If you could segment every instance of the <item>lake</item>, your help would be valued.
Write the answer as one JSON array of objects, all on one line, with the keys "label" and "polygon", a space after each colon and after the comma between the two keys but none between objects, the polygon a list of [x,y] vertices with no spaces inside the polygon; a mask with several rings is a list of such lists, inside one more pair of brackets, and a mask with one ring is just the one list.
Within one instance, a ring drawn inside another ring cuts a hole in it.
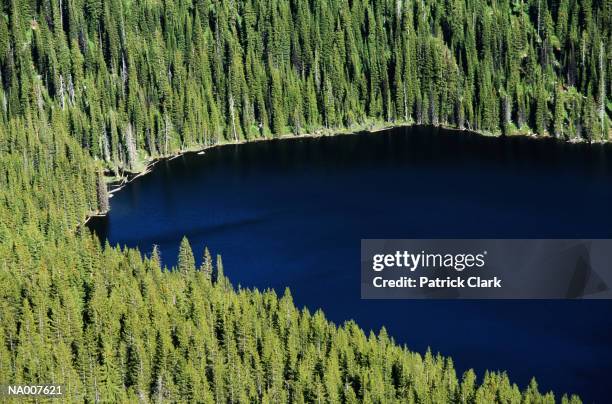
[{"label": "lake", "polygon": [[338,324],[353,318],[364,328],[378,331],[383,324],[396,341],[422,353],[428,348],[453,358],[458,371],[473,367],[481,377],[485,369],[505,369],[522,390],[534,374],[542,390],[579,393],[586,401],[606,402],[612,370],[612,301],[376,301],[360,299],[360,239],[366,238],[612,238],[612,147],[513,137],[493,138],[435,128],[415,127],[392,129],[373,134],[281,140],[224,146],[158,163],[152,173],[139,178],[112,197],[110,215],[90,221],[90,227],[114,244],[138,247],[145,253],[158,244],[164,265],[175,265],[179,241],[187,234],[199,264],[204,246],[223,256],[225,272],[235,286],[273,288],[282,293],[289,286],[296,305],[323,309],[327,317]]}]

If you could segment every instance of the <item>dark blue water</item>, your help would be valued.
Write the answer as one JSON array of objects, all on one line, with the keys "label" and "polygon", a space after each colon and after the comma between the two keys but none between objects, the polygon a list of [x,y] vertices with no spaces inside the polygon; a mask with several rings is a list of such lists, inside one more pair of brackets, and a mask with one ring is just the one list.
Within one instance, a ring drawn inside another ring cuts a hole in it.
[{"label": "dark blue water", "polygon": [[180,240],[186,233],[198,259],[205,245],[223,255],[226,273],[235,285],[275,289],[281,293],[288,285],[297,305],[323,309],[328,318],[338,323],[354,318],[363,328],[378,330],[384,325],[396,340],[421,353],[428,348],[452,356],[459,371],[472,367],[481,375],[485,369],[508,370],[510,378],[523,388],[535,374],[542,389],[578,393],[589,402],[606,402],[612,370],[612,301],[368,301],[360,299],[360,238],[514,238],[612,238],[612,148],[517,138],[490,138],[430,128],[402,128],[369,135],[263,142],[237,146],[226,146],[207,151],[205,155],[190,154],[158,164],[152,174],[139,178],[113,197],[109,217],[91,223],[109,241],[150,251],[153,244],[159,245],[165,265],[174,265]]}]

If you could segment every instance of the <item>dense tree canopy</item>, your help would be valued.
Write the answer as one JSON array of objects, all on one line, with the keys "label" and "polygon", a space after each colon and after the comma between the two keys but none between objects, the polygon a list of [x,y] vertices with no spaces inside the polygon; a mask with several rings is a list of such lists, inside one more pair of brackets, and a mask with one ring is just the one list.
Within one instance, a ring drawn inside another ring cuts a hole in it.
[{"label": "dense tree canopy", "polygon": [[179,264],[175,271],[163,270],[157,252],[145,258],[136,250],[101,245],[81,226],[87,215],[107,210],[109,203],[103,172],[140,171],[148,158],[223,142],[370,125],[383,122],[447,125],[493,133],[535,132],[564,139],[605,140],[610,139],[612,43],[612,11],[609,0],[431,0],[234,0],[4,0],[0,5],[0,320],[0,380],[16,382],[50,382],[66,384],[68,401],[113,402],[122,400],[235,401],[455,402],[460,403],[518,402],[554,403],[553,394],[540,395],[535,381],[520,390],[502,373],[488,373],[478,380],[471,370],[458,377],[450,359],[427,353],[421,356],[395,344],[384,332],[367,336],[352,322],[337,328],[320,314],[294,308],[289,292],[279,299],[274,293],[233,289],[207,250],[199,268],[187,239],[181,243]]},{"label": "dense tree canopy", "polygon": [[603,0],[474,0],[409,1],[405,0],[341,0],[309,1],[287,0],[188,1],[10,0],[0,7],[0,117],[5,124],[18,117],[40,123],[58,119],[69,133],[93,157],[133,170],[142,156],[165,154],[188,146],[329,128],[349,127],[373,121],[442,124],[496,133],[534,132],[568,138],[602,140],[610,137],[612,43],[610,37],[612,18],[609,3]]},{"label": "dense tree canopy", "polygon": [[[0,274],[0,378],[18,383],[54,382],[65,385],[65,399],[76,402],[130,402],[143,401],[219,402],[304,402],[499,403],[556,403],[553,393],[541,394],[534,380],[522,390],[510,381],[505,373],[486,372],[480,381],[471,370],[458,377],[451,359],[427,352],[423,356],[396,345],[383,328],[378,335],[366,335],[353,321],[338,327],[328,322],[320,311],[313,314],[296,308],[288,290],[280,299],[273,291],[233,290],[223,273],[220,258],[214,266],[207,251],[201,268],[194,268],[190,245],[183,239],[179,266],[173,271],[162,271],[157,251],[143,259],[138,251],[101,246],[97,239],[83,233],[64,237],[61,245],[43,244],[40,249],[25,250],[19,243],[2,251],[6,267]],[[580,403],[577,397],[562,397],[562,403]]]}]

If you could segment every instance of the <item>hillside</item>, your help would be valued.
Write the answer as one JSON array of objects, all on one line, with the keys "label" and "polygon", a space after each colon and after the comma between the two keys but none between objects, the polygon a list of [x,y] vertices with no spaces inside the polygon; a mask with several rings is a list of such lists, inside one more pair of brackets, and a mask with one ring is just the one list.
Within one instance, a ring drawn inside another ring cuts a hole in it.
[{"label": "hillside", "polygon": [[472,372],[457,377],[450,359],[412,353],[394,344],[385,333],[366,337],[353,322],[339,328],[326,321],[323,315],[297,311],[288,295],[279,299],[271,292],[233,291],[222,275],[209,277],[212,264],[197,272],[185,243],[179,271],[161,271],[159,260],[129,249],[103,248],[80,225],[88,215],[108,209],[105,172],[140,171],[147,160],[189,148],[296,133],[337,130],[383,123],[448,125],[493,134],[535,133],[567,140],[602,141],[610,140],[612,40],[612,10],[606,0],[449,1],[331,0],[312,1],[10,0],[0,4],[0,317],[0,380],[16,382],[54,382],[66,384],[69,401],[171,400],[232,401],[335,401],[506,402],[553,402],[552,395],[540,396],[534,383],[521,393],[503,374],[491,373],[477,381]]}]

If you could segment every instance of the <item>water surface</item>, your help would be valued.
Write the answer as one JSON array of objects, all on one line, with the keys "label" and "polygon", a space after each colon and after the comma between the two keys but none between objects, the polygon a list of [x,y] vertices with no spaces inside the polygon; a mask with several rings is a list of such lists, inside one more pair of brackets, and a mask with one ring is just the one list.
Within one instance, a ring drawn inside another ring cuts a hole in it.
[{"label": "water surface", "polygon": [[423,353],[428,348],[452,356],[459,371],[472,367],[481,375],[485,369],[503,369],[523,388],[535,374],[542,389],[580,393],[587,402],[606,402],[612,370],[612,301],[372,301],[360,299],[360,238],[612,238],[612,148],[519,138],[490,138],[432,128],[398,128],[374,134],[263,142],[211,149],[202,156],[195,153],[159,163],[151,174],[139,178],[112,198],[110,215],[90,224],[113,244],[136,246],[146,252],[158,244],[165,265],[174,265],[181,236],[188,235],[199,262],[204,245],[223,256],[226,273],[235,285],[282,290],[289,286],[297,305],[323,310],[336,324],[354,318],[363,328],[378,330],[384,325],[395,340]]}]

